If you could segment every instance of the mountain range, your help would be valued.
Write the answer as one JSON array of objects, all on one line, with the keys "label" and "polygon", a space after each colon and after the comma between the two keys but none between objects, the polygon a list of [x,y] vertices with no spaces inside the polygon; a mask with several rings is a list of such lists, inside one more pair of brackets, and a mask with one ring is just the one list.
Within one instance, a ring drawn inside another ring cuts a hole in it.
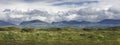
[{"label": "mountain range", "polygon": [[[74,27],[87,28],[100,28],[109,27],[120,26],[120,20],[108,19],[104,19],[106,20],[103,20],[99,22],[94,22],[80,21],[82,22],[71,20],[73,21],[68,21],[54,22],[50,23],[38,20],[26,21],[21,22],[18,26],[17,24],[18,27],[22,27],[35,28],[43,28],[56,27],[64,27],[69,26]],[[17,26],[14,24],[0,20],[0,26]]]},{"label": "mountain range", "polygon": [[4,21],[0,20],[0,26],[7,26],[14,25],[14,24]]}]

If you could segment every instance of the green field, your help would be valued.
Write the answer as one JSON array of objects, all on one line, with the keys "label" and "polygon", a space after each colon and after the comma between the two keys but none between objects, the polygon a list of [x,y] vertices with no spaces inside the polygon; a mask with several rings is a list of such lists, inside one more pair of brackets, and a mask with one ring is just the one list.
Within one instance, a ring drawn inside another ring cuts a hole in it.
[{"label": "green field", "polygon": [[24,28],[8,27],[1,27],[0,30],[0,45],[120,45],[120,27],[103,28],[79,28],[70,27],[58,28],[48,28],[44,29],[40,28],[41,29],[28,28]]}]

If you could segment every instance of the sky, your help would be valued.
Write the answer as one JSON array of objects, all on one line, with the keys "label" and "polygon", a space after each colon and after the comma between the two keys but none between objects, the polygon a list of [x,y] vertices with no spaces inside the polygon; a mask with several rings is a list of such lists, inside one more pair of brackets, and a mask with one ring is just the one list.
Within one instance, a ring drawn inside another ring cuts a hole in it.
[{"label": "sky", "polygon": [[83,21],[94,22],[98,22],[102,20],[109,19],[120,19],[120,0],[0,0],[0,20],[7,21],[5,22],[10,22],[14,24],[18,25],[22,22],[25,21],[38,20],[50,23],[54,22],[67,21],[75,20],[76,21]]}]

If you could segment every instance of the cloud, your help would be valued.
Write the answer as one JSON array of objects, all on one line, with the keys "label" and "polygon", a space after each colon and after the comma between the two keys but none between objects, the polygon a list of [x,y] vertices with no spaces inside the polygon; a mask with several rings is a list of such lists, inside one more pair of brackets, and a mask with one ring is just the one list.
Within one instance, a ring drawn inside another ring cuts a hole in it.
[{"label": "cloud", "polygon": [[81,1],[83,2],[79,1],[81,2],[65,2],[54,4],[55,6],[68,5],[84,5],[94,3],[98,3],[98,1]]},{"label": "cloud", "polygon": [[0,0],[0,20],[2,20],[13,23],[17,25],[19,25],[21,22],[26,21],[35,20],[39,20],[50,23],[53,22],[68,21],[74,20],[79,21],[85,21],[94,22],[98,22],[105,19],[120,19],[120,8],[119,4],[120,0],[10,0],[12,1],[4,0]]}]

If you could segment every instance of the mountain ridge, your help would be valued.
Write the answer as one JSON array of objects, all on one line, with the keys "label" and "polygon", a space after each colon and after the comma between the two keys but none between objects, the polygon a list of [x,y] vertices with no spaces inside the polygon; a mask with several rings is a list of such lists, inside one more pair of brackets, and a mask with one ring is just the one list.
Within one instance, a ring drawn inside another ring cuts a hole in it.
[{"label": "mountain ridge", "polygon": [[[120,26],[120,20],[108,19],[104,20],[103,20],[99,22],[94,22],[80,21],[74,21],[76,20],[68,21],[54,22],[50,23],[39,20],[38,20],[24,21],[20,23],[21,24],[17,26],[24,27],[28,27],[32,28],[30,27],[37,28],[35,27],[40,28],[45,27],[43,28],[48,27],[64,27],[68,26],[81,27],[79,28],[83,27],[87,28],[88,27],[92,27],[90,28],[94,27],[98,27],[96,28],[103,27],[109,27]],[[4,24],[7,24],[5,26],[12,25],[14,25],[8,22],[6,22],[2,21],[4,22],[0,21],[0,26],[4,26]]]}]

